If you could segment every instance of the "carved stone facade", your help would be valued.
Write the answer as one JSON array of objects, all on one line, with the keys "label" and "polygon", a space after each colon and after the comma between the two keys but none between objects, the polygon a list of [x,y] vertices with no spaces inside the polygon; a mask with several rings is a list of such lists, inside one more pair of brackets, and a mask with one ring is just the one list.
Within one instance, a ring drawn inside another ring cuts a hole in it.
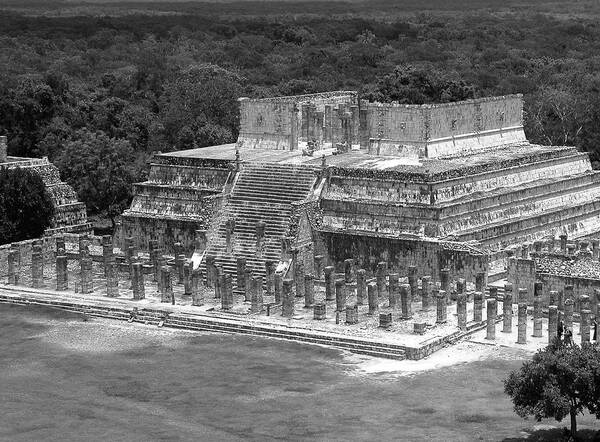
[{"label": "carved stone facade", "polygon": [[314,256],[322,256],[323,267],[333,265],[341,273],[346,259],[354,259],[372,278],[380,261],[386,263],[390,271],[402,273],[414,265],[435,279],[442,268],[447,268],[454,278],[474,279],[475,275],[502,264],[510,247],[567,232],[576,238],[600,231],[599,175],[592,170],[588,156],[571,147],[540,146],[528,143],[522,131],[522,96],[492,97],[456,103],[416,106],[374,103],[359,100],[357,92],[341,92],[263,99],[241,99],[241,125],[238,143],[156,155],[148,182],[137,185],[133,204],[124,216],[123,233],[135,237],[143,249],[151,238],[169,244],[180,242],[191,252],[196,229],[208,239],[195,264],[203,266],[207,257],[227,273],[235,273],[237,258],[242,257],[253,272],[265,276],[265,261],[279,262],[278,273],[293,277],[295,264],[302,263],[304,273],[313,273]]}]

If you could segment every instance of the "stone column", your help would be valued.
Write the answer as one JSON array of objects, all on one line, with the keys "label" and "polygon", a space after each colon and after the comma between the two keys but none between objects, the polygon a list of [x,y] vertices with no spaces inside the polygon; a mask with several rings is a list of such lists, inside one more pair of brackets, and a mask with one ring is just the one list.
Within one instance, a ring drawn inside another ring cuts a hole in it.
[{"label": "stone column", "polygon": [[106,280],[106,295],[109,297],[119,297],[119,282],[118,278],[119,272],[118,264],[113,260],[107,264],[106,271],[107,269]]},{"label": "stone column", "polygon": [[353,259],[346,259],[344,262],[344,269],[345,281],[348,283],[353,282],[354,279],[353,274],[353,269],[354,263]]},{"label": "stone column", "polygon": [[512,297],[512,293],[505,293],[503,303],[503,327],[502,332],[507,333],[512,333],[512,310],[513,304]]},{"label": "stone column", "polygon": [[528,292],[527,288],[519,288],[518,291],[518,300],[517,298],[518,304],[523,303],[527,303],[528,297]]},{"label": "stone column", "polygon": [[[108,267],[114,259],[113,244],[111,235],[104,235],[101,240],[102,242],[103,259],[104,273],[106,278],[108,271]],[[64,245],[64,238],[63,243]]]},{"label": "stone column", "polygon": [[527,305],[524,301],[518,304],[518,337],[517,344],[527,344]]},{"label": "stone column", "polygon": [[246,285],[245,286],[246,280],[246,258],[242,257],[238,257],[236,261],[237,266],[236,281],[237,289],[241,291],[245,291]]},{"label": "stone column", "polygon": [[62,256],[66,255],[66,248],[65,237],[62,235],[55,237],[56,253],[57,256]]},{"label": "stone column", "polygon": [[418,270],[416,266],[408,266],[408,282],[410,289],[410,297],[412,301],[419,301],[418,284]]},{"label": "stone column", "polygon": [[475,277],[475,291],[483,293],[485,290],[485,276],[486,276],[485,272],[478,272]]},{"label": "stone column", "polygon": [[548,305],[557,305],[558,301],[558,292],[553,290],[551,290],[550,292],[549,290],[548,301]]},{"label": "stone column", "polygon": [[335,299],[335,291],[334,270],[334,266],[328,266],[324,268],[325,290],[325,297],[326,301],[331,301]]},{"label": "stone column", "polygon": [[376,275],[376,279],[378,292],[378,296],[380,299],[385,297],[387,295],[386,282],[386,277],[387,269],[386,271],[387,264],[384,262],[380,262],[377,266]]},{"label": "stone column", "polygon": [[57,280],[56,291],[64,291],[68,290],[68,281],[67,260],[67,256],[62,255],[58,255],[56,258],[56,276]]},{"label": "stone column", "polygon": [[31,266],[32,276],[32,284],[34,288],[42,288],[43,286],[44,257],[43,250],[42,246],[38,245],[33,245],[32,250]]},{"label": "stone column", "polygon": [[355,303],[353,306],[346,306],[346,324],[349,325],[354,325],[358,323],[358,307]]},{"label": "stone column", "polygon": [[301,261],[297,261],[295,267],[295,271],[294,276],[296,292],[296,297],[304,297],[305,292],[304,285],[305,275],[304,270],[304,266]]},{"label": "stone column", "polygon": [[222,296],[222,291],[224,290],[222,277],[223,275],[223,271],[221,266],[216,264],[215,268],[214,283],[214,298],[219,300]]},{"label": "stone column", "polygon": [[474,307],[473,314],[474,322],[482,322],[483,300],[484,297],[482,292],[475,292],[473,297],[474,301]]},{"label": "stone column", "polygon": [[191,286],[192,306],[202,306],[204,303],[203,294],[203,290],[201,290],[200,283],[201,274],[199,269],[193,269],[191,277]]},{"label": "stone column", "polygon": [[322,320],[326,319],[326,303],[322,302],[324,303],[319,303],[314,305],[314,319],[317,320]]},{"label": "stone column", "polygon": [[542,319],[543,315],[542,310],[542,298],[541,294],[534,297],[534,326],[533,337],[542,337]]},{"label": "stone column", "polygon": [[139,262],[137,262],[132,264],[132,268],[133,272],[132,277],[133,299],[136,300],[140,300],[145,298],[145,292],[144,275],[142,265],[143,264]]},{"label": "stone column", "polygon": [[18,262],[18,251],[11,249],[8,254],[8,285],[18,285],[19,281]]},{"label": "stone column", "polygon": [[184,282],[184,267],[186,260],[186,259],[185,255],[181,254],[180,254],[176,256],[175,263],[177,274],[177,283],[179,284],[183,284]]},{"label": "stone column", "polygon": [[573,331],[573,320],[574,302],[572,298],[569,298],[565,300],[564,305],[564,322],[565,328],[570,330]]},{"label": "stone column", "polygon": [[422,311],[429,311],[431,303],[431,276],[423,276],[421,280],[422,287],[421,289],[421,293]]},{"label": "stone column", "polygon": [[225,311],[230,311],[233,307],[233,285],[232,278],[230,274],[221,273],[219,276],[219,282],[221,298],[221,309]]},{"label": "stone column", "polygon": [[590,317],[591,311],[587,309],[580,310],[580,325],[581,343],[587,342],[588,344],[590,341]]},{"label": "stone column", "polygon": [[274,276],[274,298],[276,304],[281,304],[282,302],[283,290],[283,278],[281,274],[275,273]]},{"label": "stone column", "polygon": [[445,291],[448,294],[450,291],[450,272],[448,268],[444,268],[440,270],[440,284],[441,290]]},{"label": "stone column", "polygon": [[189,296],[191,296],[192,292],[191,287],[191,266],[192,266],[190,262],[185,262],[184,266],[183,267],[183,277],[184,291],[184,295]]},{"label": "stone column", "polygon": [[246,267],[244,274],[244,302],[251,302],[252,290],[251,284],[253,273],[252,269],[248,267]]},{"label": "stone column", "polygon": [[206,284],[207,288],[214,288],[215,286],[216,275],[215,266],[215,257],[212,255],[206,255]]},{"label": "stone column", "polygon": [[487,300],[487,318],[486,339],[491,340],[495,340],[496,326],[495,326],[497,307],[497,301],[494,297]]},{"label": "stone column", "polygon": [[290,279],[285,279],[283,282],[283,290],[282,299],[283,303],[282,308],[282,316],[287,317],[293,317],[294,313],[294,297],[292,289],[293,281]]},{"label": "stone column", "polygon": [[564,290],[564,300],[571,299],[574,301],[575,301],[574,289],[573,285],[565,285]]},{"label": "stone column", "polygon": [[464,278],[459,278],[456,282],[456,294],[458,295],[464,293],[465,293],[466,281]]},{"label": "stone column", "polygon": [[262,312],[263,308],[263,277],[259,275],[253,276],[252,281],[253,289],[252,296],[251,311],[254,313],[258,313]]},{"label": "stone column", "polygon": [[464,293],[458,293],[457,296],[457,310],[458,328],[463,331],[466,331],[467,317],[467,295]]},{"label": "stone column", "polygon": [[560,234],[560,250],[562,254],[566,254],[567,250],[567,245],[568,237],[566,234],[562,234],[561,236]]},{"label": "stone column", "polygon": [[356,273],[356,285],[357,305],[363,305],[366,295],[366,271],[363,269],[359,269]]},{"label": "stone column", "polygon": [[169,266],[161,266],[161,302],[172,302],[173,296],[173,290],[171,274],[171,270]]},{"label": "stone column", "polygon": [[345,283],[344,279],[337,279],[335,282],[336,305],[336,311],[342,312],[345,307],[346,301]]},{"label": "stone column", "polygon": [[433,294],[434,294],[436,298],[437,308],[437,312],[436,323],[440,324],[447,322],[447,295],[445,290],[433,290]]},{"label": "stone column", "polygon": [[314,276],[310,273],[305,275],[304,287],[305,293],[304,295],[305,299],[305,307],[308,308],[312,307],[314,304]]},{"label": "stone column", "polygon": [[373,315],[377,313],[378,307],[378,303],[377,286],[375,282],[370,282],[367,286],[368,296],[368,300],[369,310],[368,315]]},{"label": "stone column", "polygon": [[412,300],[410,294],[410,284],[400,284],[400,293],[401,309],[402,319],[410,319],[413,317],[412,310]]},{"label": "stone column", "polygon": [[558,309],[556,305],[550,305],[548,309],[548,344],[551,344],[554,339],[555,339],[557,335],[558,321]]},{"label": "stone column", "polygon": [[81,259],[80,265],[81,269],[80,275],[81,287],[81,294],[88,294],[93,292],[93,284],[92,263],[92,259],[87,255]]},{"label": "stone column", "polygon": [[558,291],[557,296],[557,306],[559,311],[564,312],[564,302],[565,300],[564,291]]},{"label": "stone column", "polygon": [[315,279],[319,280],[322,278],[323,274],[323,267],[324,259],[323,255],[318,255],[314,256],[314,265]]},{"label": "stone column", "polygon": [[265,263],[265,272],[266,280],[265,278],[266,288],[266,296],[274,296],[274,275],[276,268],[274,261],[268,259]]},{"label": "stone column", "polygon": [[600,247],[599,249],[600,242],[597,240],[592,240],[592,255],[593,259],[598,260],[600,257]]},{"label": "stone column", "polygon": [[392,308],[397,308],[397,303],[399,291],[399,286],[398,288],[399,280],[399,275],[396,273],[389,273],[389,289],[388,287],[389,307]]}]

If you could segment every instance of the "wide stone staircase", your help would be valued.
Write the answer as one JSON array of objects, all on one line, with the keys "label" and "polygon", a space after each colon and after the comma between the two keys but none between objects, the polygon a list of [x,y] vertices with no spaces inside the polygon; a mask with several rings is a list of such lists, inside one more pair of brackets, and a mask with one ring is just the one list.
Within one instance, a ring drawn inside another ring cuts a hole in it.
[{"label": "wide stone staircase", "polygon": [[[271,260],[277,263],[281,260],[282,240],[287,235],[293,210],[292,202],[303,200],[310,195],[316,180],[315,167],[284,164],[244,163],[224,210],[213,221],[209,234],[207,250],[205,256],[214,255],[216,265],[220,265],[226,274],[237,275],[237,257],[246,257],[247,268],[251,268],[255,274],[265,275],[265,261]],[[235,224],[231,241],[232,249],[228,252],[226,243],[227,225],[233,219]],[[261,247],[257,249],[257,224],[260,220],[266,224]],[[201,265],[205,270],[205,259]]]}]

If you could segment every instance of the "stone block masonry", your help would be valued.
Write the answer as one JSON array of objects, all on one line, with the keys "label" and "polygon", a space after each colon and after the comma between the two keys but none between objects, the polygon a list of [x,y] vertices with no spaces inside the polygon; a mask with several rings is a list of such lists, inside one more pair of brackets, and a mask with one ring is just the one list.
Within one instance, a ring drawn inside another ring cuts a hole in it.
[{"label": "stone block masonry", "polygon": [[4,163],[7,162],[7,137],[5,136],[0,136],[0,163]]}]

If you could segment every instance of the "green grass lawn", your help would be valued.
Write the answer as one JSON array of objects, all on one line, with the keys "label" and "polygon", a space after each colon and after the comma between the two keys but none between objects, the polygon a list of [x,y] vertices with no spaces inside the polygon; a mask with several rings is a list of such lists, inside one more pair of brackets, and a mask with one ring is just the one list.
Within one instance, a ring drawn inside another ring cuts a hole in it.
[{"label": "green grass lawn", "polygon": [[[0,439],[14,441],[47,440],[112,440],[116,441],[181,440],[231,441],[240,440],[402,440],[419,441],[520,440],[535,423],[517,418],[502,390],[502,379],[522,362],[506,356],[407,376],[392,374],[367,374],[358,370],[353,358],[346,358],[337,350],[265,339],[213,334],[203,335],[94,319],[85,323],[75,314],[0,305],[0,395]],[[561,430],[537,431],[530,440],[556,440]],[[591,428],[596,421],[585,417],[580,424],[581,429]]]}]

